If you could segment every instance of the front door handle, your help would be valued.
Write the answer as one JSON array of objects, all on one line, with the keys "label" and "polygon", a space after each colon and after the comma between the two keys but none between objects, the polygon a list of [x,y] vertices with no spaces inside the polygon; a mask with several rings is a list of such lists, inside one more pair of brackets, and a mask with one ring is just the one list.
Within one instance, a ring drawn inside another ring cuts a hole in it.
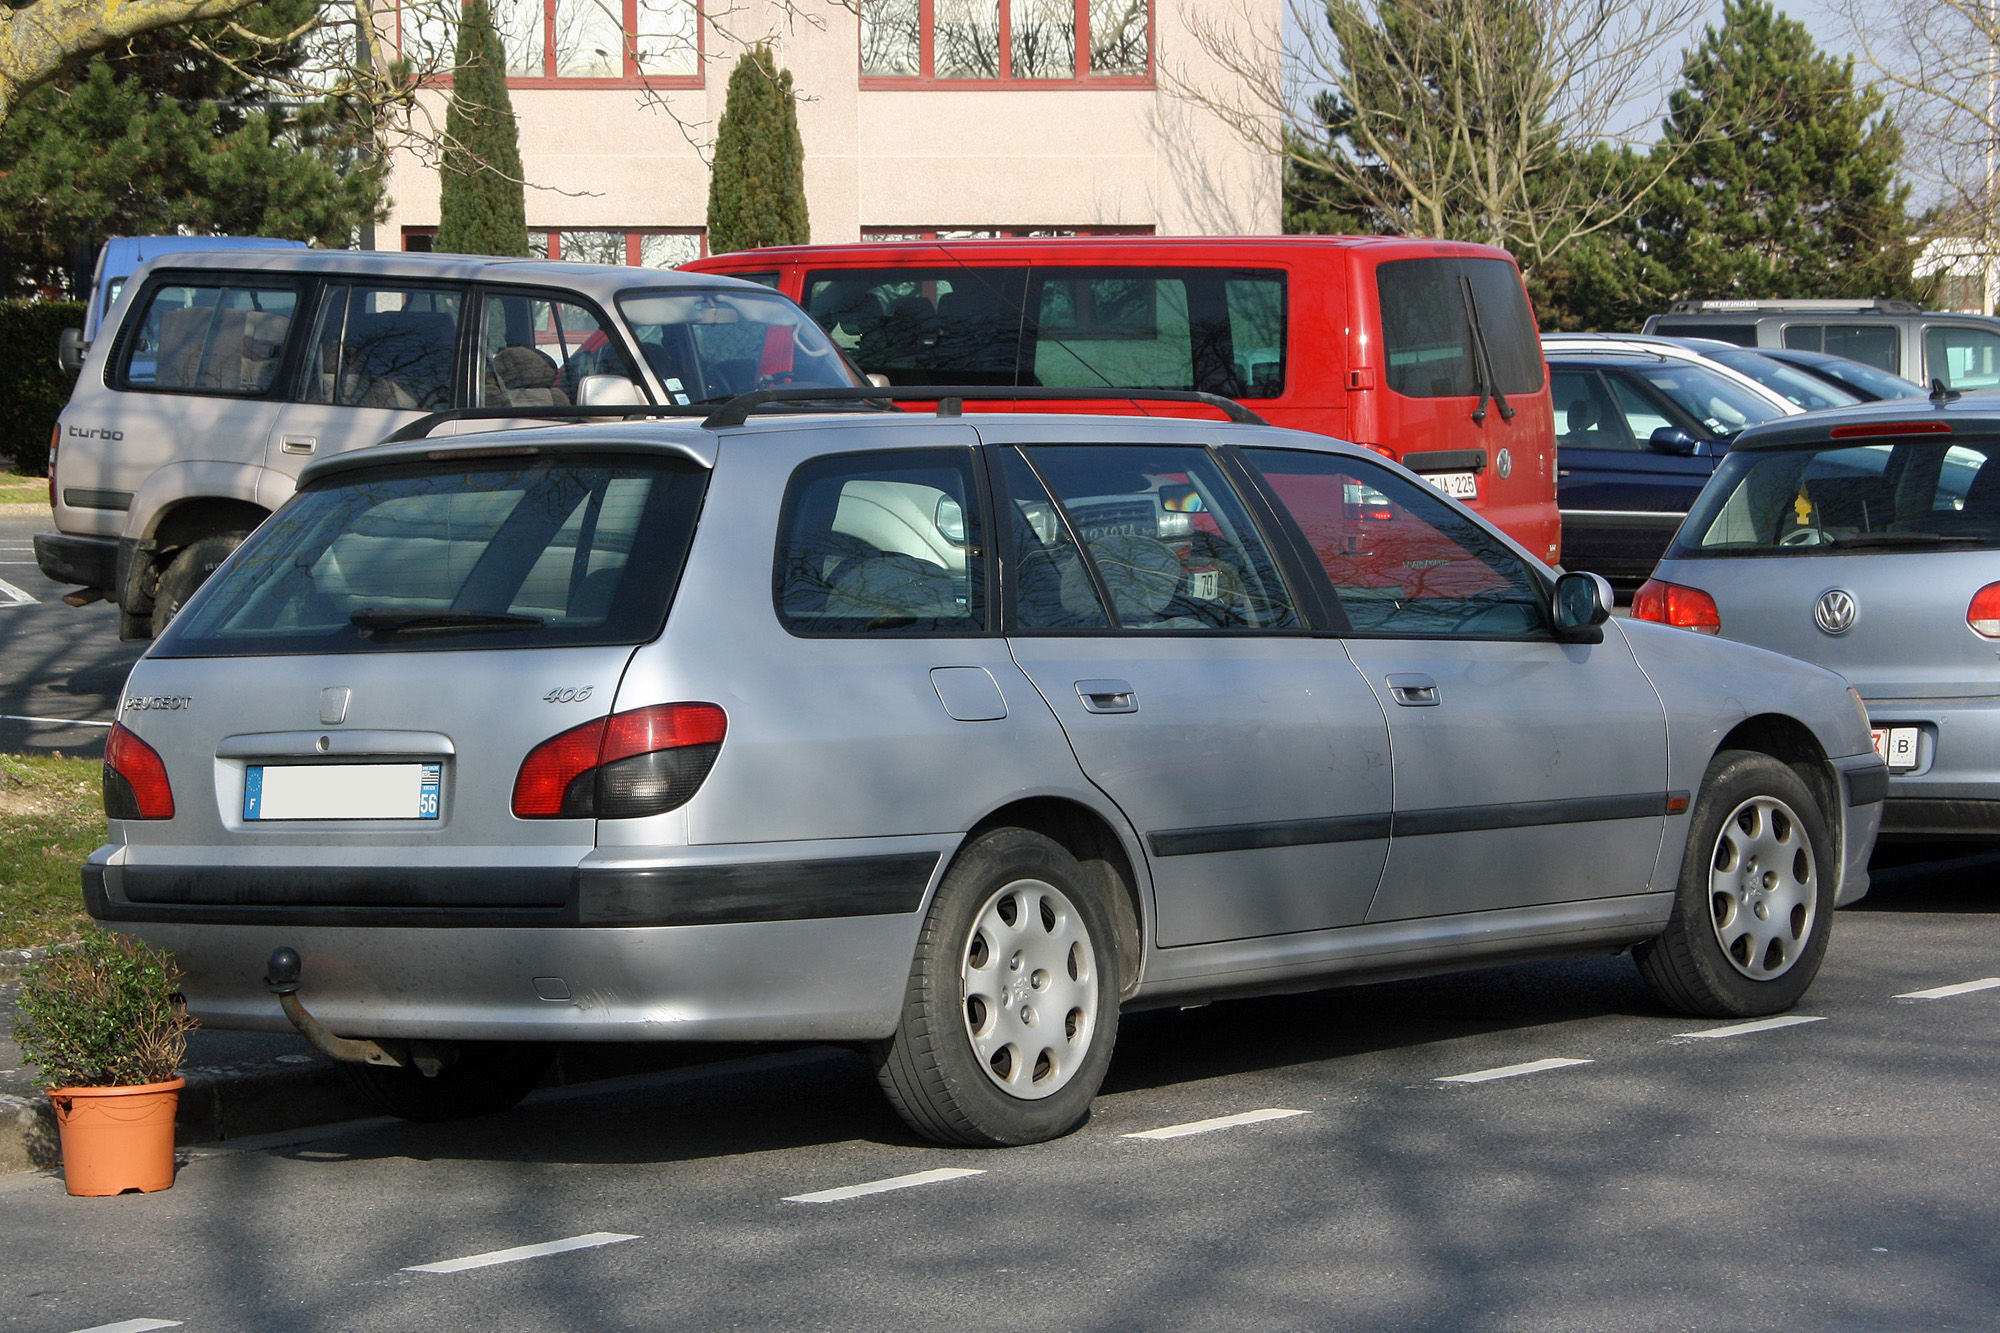
[{"label": "front door handle", "polygon": [[317,442],[316,437],[305,435],[286,435],[281,438],[281,451],[291,454],[308,455],[314,452]]},{"label": "front door handle", "polygon": [[1441,694],[1434,679],[1425,674],[1392,674],[1386,678],[1393,700],[1400,705],[1414,707],[1435,706],[1441,703]]},{"label": "front door handle", "polygon": [[1075,682],[1075,688],[1085,710],[1094,713],[1135,713],[1140,709],[1136,694],[1130,682],[1113,679],[1093,679]]}]

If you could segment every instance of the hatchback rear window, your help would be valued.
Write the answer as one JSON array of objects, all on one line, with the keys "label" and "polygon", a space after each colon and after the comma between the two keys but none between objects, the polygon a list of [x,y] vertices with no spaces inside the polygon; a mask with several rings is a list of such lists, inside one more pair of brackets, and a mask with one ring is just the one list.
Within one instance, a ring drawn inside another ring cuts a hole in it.
[{"label": "hatchback rear window", "polygon": [[250,538],[171,625],[152,655],[184,657],[640,644],[659,632],[691,533],[707,473],[681,460],[608,456],[452,464],[440,463],[339,474],[301,493]]},{"label": "hatchback rear window", "polygon": [[1910,550],[2000,547],[2000,440],[1946,442],[1930,439],[1833,447],[1734,452],[1724,461],[1678,533],[1673,557],[1800,556]]}]

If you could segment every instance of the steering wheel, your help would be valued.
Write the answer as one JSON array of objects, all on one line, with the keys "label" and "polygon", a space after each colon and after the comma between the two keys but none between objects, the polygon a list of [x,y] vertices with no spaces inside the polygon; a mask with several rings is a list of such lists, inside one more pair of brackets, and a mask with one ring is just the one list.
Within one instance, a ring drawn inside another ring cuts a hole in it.
[{"label": "steering wheel", "polygon": [[1785,534],[1778,539],[1778,545],[1788,547],[1797,547],[1816,546],[1823,543],[1823,534],[1819,528],[1799,528]]}]

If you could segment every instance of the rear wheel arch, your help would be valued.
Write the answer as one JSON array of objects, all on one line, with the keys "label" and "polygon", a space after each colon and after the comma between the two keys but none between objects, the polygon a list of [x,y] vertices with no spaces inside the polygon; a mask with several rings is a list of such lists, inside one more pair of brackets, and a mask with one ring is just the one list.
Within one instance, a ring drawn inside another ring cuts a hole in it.
[{"label": "rear wheel arch", "polygon": [[270,515],[268,510],[252,502],[228,497],[199,497],[183,501],[161,512],[155,519],[148,537],[159,556],[164,556],[204,537],[232,532],[241,533],[252,531]]}]

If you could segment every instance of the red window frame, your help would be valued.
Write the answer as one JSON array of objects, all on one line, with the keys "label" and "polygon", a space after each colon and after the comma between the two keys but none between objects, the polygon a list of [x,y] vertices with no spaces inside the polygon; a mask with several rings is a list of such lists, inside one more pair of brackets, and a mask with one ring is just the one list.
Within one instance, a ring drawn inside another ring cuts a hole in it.
[{"label": "red window frame", "polygon": [[[578,89],[642,87],[653,88],[700,88],[705,86],[706,50],[706,23],[700,0],[695,0],[696,70],[693,75],[641,74],[632,49],[637,20],[638,0],[622,0],[621,8],[624,42],[622,50],[623,75],[610,77],[564,76],[553,74],[555,58],[555,11],[558,0],[543,0],[543,76],[508,76],[509,88],[567,88]],[[399,6],[397,13],[397,50],[402,52],[403,12]],[[449,71],[441,71],[433,81],[447,87],[452,81]]]},{"label": "red window frame", "polygon": [[[571,226],[562,228],[532,227],[528,229],[531,236],[539,234],[545,238],[550,261],[561,261],[560,234],[564,231],[623,231],[625,240],[625,264],[640,268],[641,238],[650,235],[695,236],[699,242],[699,257],[707,257],[709,253],[705,228],[652,227],[626,228],[615,227]],[[420,238],[434,239],[439,229],[434,226],[404,226],[401,231],[404,251],[412,251],[411,240]]]},{"label": "red window frame", "polygon": [[1146,19],[1146,73],[1142,75],[1102,75],[1089,72],[1089,0],[1075,0],[1075,72],[1071,78],[1016,78],[1011,72],[1013,0],[999,0],[999,79],[942,78],[934,75],[935,0],[919,0],[919,70],[909,75],[870,75],[863,70],[860,27],[857,23],[857,67],[861,89],[866,90],[1065,90],[1081,87],[1096,88],[1150,89],[1154,87],[1157,12],[1162,0],[1148,0]]},{"label": "red window frame", "polygon": [[[1153,236],[1155,232],[1153,224],[1071,226],[1053,225],[1018,226],[865,226],[860,229],[861,243],[890,243],[898,241],[947,241],[1008,238]],[[961,233],[980,233],[969,237]]]}]

